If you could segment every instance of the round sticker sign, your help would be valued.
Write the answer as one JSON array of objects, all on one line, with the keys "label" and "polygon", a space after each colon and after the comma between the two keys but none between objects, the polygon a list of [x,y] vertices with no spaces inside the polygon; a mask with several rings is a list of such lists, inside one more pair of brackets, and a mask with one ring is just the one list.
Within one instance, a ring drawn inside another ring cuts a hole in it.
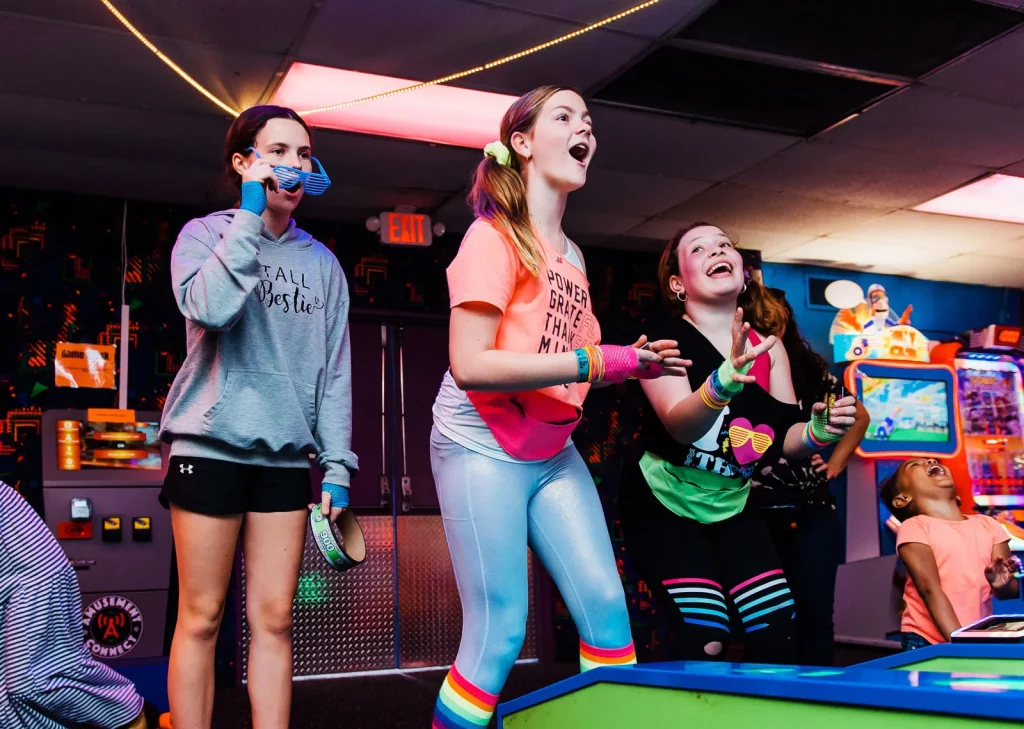
[{"label": "round sticker sign", "polygon": [[105,596],[94,601],[83,612],[83,625],[86,635],[86,644],[94,656],[101,658],[116,658],[126,655],[136,646],[143,632],[143,619],[141,611],[132,601],[120,596]]}]

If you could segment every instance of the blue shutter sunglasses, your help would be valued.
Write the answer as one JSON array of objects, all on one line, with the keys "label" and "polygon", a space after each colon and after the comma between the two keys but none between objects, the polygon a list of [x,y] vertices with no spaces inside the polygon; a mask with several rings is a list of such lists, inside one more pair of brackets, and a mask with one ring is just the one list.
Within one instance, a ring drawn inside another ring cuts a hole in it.
[{"label": "blue shutter sunglasses", "polygon": [[[319,167],[319,172],[308,172],[296,169],[292,167],[281,165],[273,166],[273,172],[283,190],[294,191],[301,183],[306,193],[315,196],[321,195],[331,186],[331,181],[322,165],[316,157],[309,157]],[[258,159],[263,159],[255,148],[249,147],[246,151],[252,151]]]}]

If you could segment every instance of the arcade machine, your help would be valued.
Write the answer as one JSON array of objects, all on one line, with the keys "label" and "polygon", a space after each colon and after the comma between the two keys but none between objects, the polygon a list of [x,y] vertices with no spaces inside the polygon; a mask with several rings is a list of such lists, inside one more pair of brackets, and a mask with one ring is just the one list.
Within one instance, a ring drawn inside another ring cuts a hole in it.
[{"label": "arcade machine", "polygon": [[929,363],[929,342],[922,333],[908,324],[909,310],[897,321],[889,314],[887,293],[878,284],[869,289],[867,301],[839,311],[831,332],[835,363],[849,363],[845,373],[845,387],[860,400],[871,417],[870,427],[847,467],[846,532],[846,562],[838,568],[835,607],[836,641],[898,649],[900,644],[892,637],[899,633],[903,580],[898,570],[893,519],[878,497],[880,484],[908,457],[954,458],[960,453],[962,440],[958,413],[956,375],[950,365]]},{"label": "arcade machine", "polygon": [[45,520],[76,570],[82,594],[83,626],[87,644],[96,658],[120,670],[139,663],[135,659],[151,659],[163,656],[170,581],[172,542],[169,512],[159,505],[158,496],[168,457],[157,436],[160,412],[136,412],[129,410],[53,410],[43,413],[43,488]]}]

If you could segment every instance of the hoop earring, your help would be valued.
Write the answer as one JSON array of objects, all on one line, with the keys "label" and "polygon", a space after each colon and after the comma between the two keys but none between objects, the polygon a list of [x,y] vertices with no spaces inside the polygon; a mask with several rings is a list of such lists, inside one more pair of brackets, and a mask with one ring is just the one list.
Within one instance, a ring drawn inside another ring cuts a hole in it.
[{"label": "hoop earring", "polygon": [[676,292],[676,298],[682,303],[686,303],[684,302],[688,299],[685,295],[681,295],[680,292]]},{"label": "hoop earring", "polygon": [[746,282],[745,282],[742,288],[740,294],[745,293],[748,287]]}]

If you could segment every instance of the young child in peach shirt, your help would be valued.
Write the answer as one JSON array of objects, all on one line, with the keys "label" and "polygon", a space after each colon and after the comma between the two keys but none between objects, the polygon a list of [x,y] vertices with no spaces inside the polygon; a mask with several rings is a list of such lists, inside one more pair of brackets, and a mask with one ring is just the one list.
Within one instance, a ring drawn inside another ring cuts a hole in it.
[{"label": "young child in peach shirt", "polygon": [[992,614],[992,595],[1005,599],[1017,596],[1016,562],[1008,547],[1009,537],[996,520],[986,515],[963,515],[960,510],[954,482],[948,471],[935,459],[917,458],[906,461],[882,486],[882,500],[902,523],[897,536],[897,551],[908,572],[904,596],[905,609],[902,616],[903,648],[907,650],[949,641],[952,631]]}]

